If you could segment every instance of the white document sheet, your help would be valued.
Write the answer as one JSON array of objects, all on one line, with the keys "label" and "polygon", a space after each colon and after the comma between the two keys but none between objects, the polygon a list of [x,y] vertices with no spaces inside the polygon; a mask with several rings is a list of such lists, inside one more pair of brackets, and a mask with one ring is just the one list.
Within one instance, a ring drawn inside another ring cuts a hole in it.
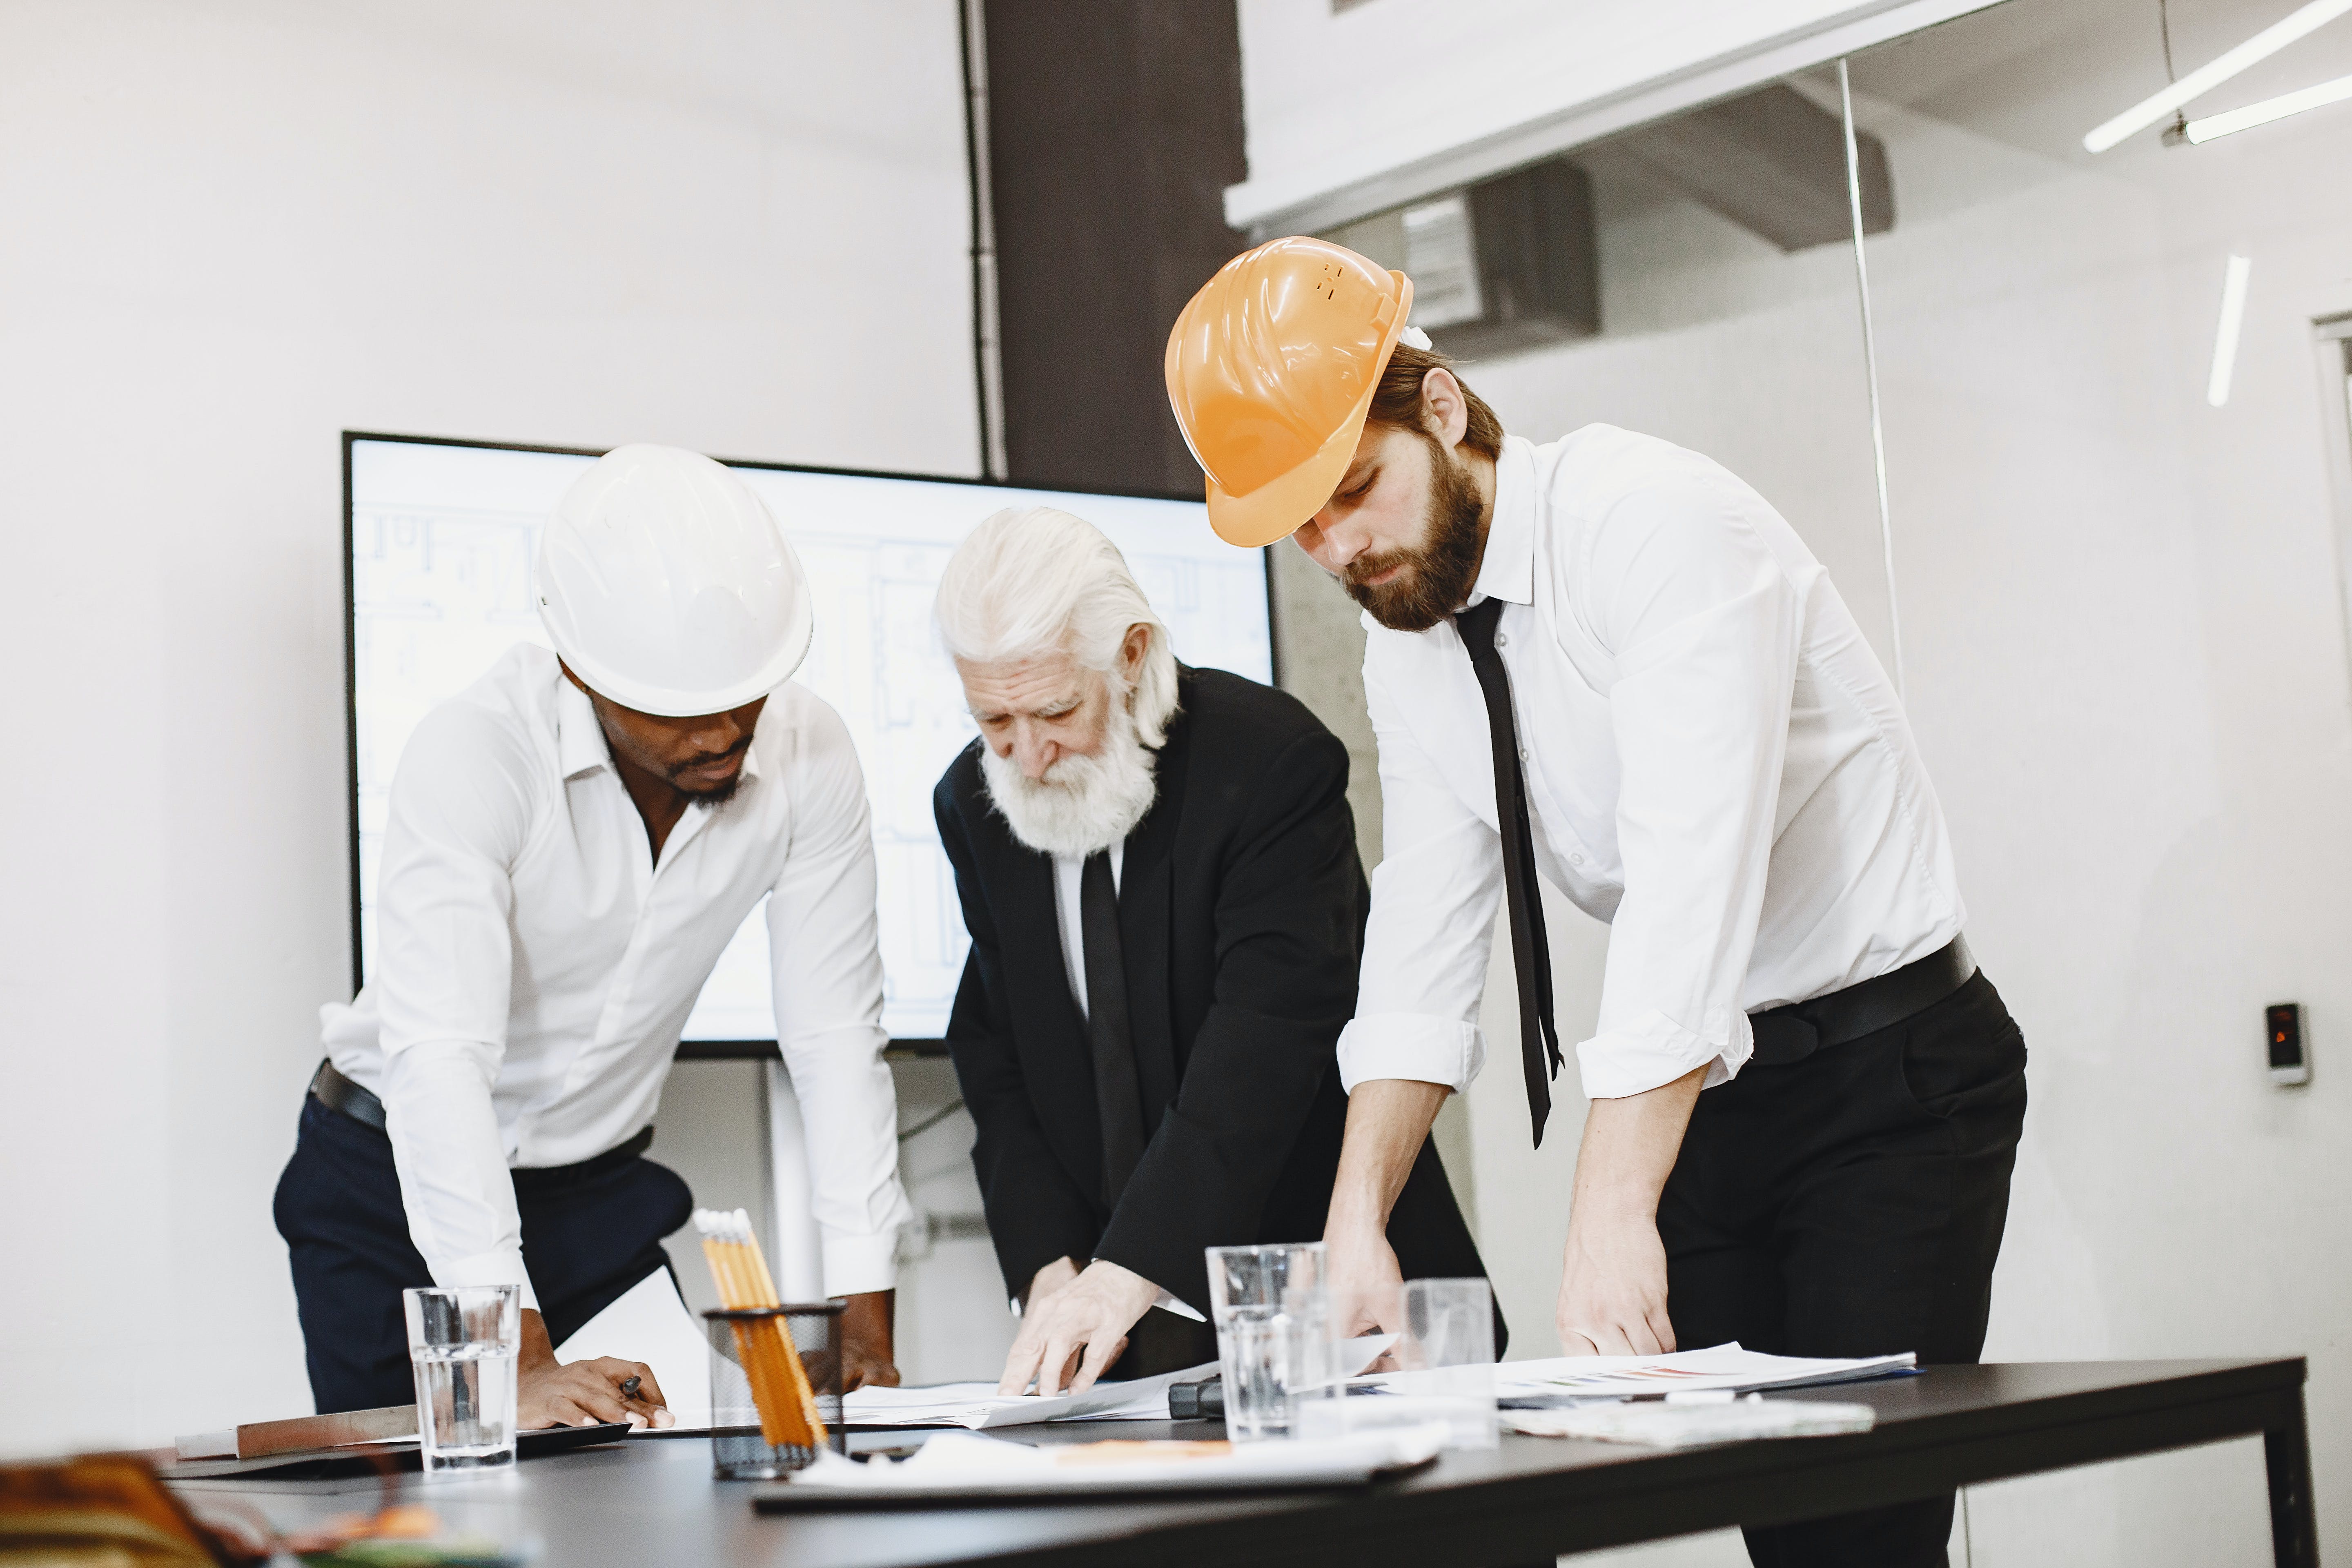
[{"label": "white document sheet", "polygon": [[678,1427],[708,1429],[712,1418],[708,1342],[698,1320],[690,1315],[666,1268],[649,1275],[554,1348],[562,1363],[609,1357],[636,1361],[650,1366]]},{"label": "white document sheet", "polygon": [[910,1388],[861,1388],[845,1397],[847,1422],[859,1426],[957,1426],[980,1430],[1060,1420],[1167,1419],[1167,1387],[1217,1373],[1213,1363],[1151,1377],[1115,1383],[1099,1383],[1080,1394],[999,1396],[994,1384],[975,1382]]},{"label": "white document sheet", "polygon": [[941,1434],[905,1461],[872,1460],[861,1465],[824,1452],[815,1465],[790,1478],[791,1491],[845,1489],[874,1494],[956,1492],[978,1496],[1150,1489],[1172,1490],[1362,1483],[1383,1472],[1423,1465],[1443,1447],[1446,1431],[1442,1422],[1324,1440],[1236,1445],[1220,1443],[1104,1447],[1095,1444],[1035,1447],[960,1433]]},{"label": "white document sheet", "polygon": [[[1496,1389],[1497,1399],[1612,1400],[1680,1392],[1727,1391],[1735,1393],[1830,1384],[1871,1378],[1914,1368],[1916,1357],[1910,1352],[1874,1358],[1835,1359],[1782,1357],[1748,1351],[1734,1343],[1654,1357],[1564,1357],[1505,1363],[1496,1366]],[[1441,1373],[1398,1373],[1360,1381],[1398,1394],[1417,1392],[1417,1381],[1445,1376]]]}]

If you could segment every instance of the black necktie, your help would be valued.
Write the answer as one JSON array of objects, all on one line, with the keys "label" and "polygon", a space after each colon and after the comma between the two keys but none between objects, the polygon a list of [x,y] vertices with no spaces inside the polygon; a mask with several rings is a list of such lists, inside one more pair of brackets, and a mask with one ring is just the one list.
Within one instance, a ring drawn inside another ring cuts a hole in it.
[{"label": "black necktie", "polygon": [[1102,1196],[1106,1207],[1114,1207],[1140,1159],[1144,1143],[1141,1106],[1126,990],[1117,904],[1108,852],[1097,852],[1086,858],[1081,874],[1080,919],[1087,1001],[1087,1016],[1102,1139]]},{"label": "black necktie", "polygon": [[1549,1083],[1562,1062],[1554,1019],[1551,973],[1527,804],[1524,771],[1517,742],[1507,675],[1496,645],[1496,629],[1504,601],[1492,597],[1454,616],[1482,690],[1489,721],[1498,822],[1503,851],[1505,887],[1517,984],[1523,1065],[1535,1143],[1538,1147],[1550,1108]]}]

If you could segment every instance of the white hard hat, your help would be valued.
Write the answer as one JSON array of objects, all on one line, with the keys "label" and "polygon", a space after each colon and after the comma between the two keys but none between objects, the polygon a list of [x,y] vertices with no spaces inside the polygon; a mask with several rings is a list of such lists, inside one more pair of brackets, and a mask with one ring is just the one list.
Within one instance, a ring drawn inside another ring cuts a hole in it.
[{"label": "white hard hat", "polygon": [[675,447],[632,444],[606,453],[568,489],[544,527],[537,568],[540,616],[561,658],[589,688],[609,700],[648,714],[678,717],[719,712],[746,704],[782,685],[802,663],[812,639],[813,616],[804,574],[772,514],[739,476],[707,457]]}]

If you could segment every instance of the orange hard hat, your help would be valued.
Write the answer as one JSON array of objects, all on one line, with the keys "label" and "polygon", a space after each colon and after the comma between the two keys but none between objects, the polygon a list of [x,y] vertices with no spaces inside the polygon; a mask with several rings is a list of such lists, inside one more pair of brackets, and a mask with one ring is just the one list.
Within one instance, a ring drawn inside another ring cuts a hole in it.
[{"label": "orange hard hat", "polygon": [[1230,260],[1192,297],[1171,331],[1164,372],[1174,416],[1206,478],[1207,506],[1213,529],[1227,542],[1255,549],[1286,537],[1314,516],[1328,500],[1350,462],[1375,390],[1406,323],[1412,298],[1412,281],[1342,247],[1320,239],[1291,237],[1269,242]]}]

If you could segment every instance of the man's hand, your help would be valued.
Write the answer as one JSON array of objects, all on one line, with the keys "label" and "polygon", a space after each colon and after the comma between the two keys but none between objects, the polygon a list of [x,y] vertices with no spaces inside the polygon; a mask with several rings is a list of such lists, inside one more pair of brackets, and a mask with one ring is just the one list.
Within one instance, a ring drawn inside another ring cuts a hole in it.
[{"label": "man's hand", "polygon": [[1095,1260],[1070,1282],[1040,1297],[1039,1288],[1053,1265],[1039,1272],[997,1390],[1002,1396],[1025,1394],[1034,1380],[1040,1395],[1079,1392],[1092,1385],[1125,1348],[1127,1332],[1157,1301],[1160,1287],[1130,1270],[1104,1260]]},{"label": "man's hand", "polygon": [[[518,1427],[527,1429],[626,1421],[635,1426],[667,1427],[676,1424],[651,1369],[645,1364],[609,1357],[561,1364],[557,1360],[540,1311],[522,1310],[518,1361]],[[640,1381],[636,1397],[624,1398],[621,1384],[633,1376]]]},{"label": "man's hand", "polygon": [[1033,1278],[1032,1284],[1022,1299],[1024,1316],[1079,1279],[1079,1269],[1071,1258],[1065,1256],[1041,1268]]},{"label": "man's hand", "polygon": [[1326,1228],[1326,1258],[1331,1331],[1335,1338],[1345,1339],[1377,1332],[1394,1332],[1402,1330],[1402,1278],[1395,1254],[1383,1233],[1358,1226],[1343,1233]]},{"label": "man's hand", "polygon": [[898,1386],[901,1376],[895,1363],[894,1339],[895,1290],[881,1290],[845,1296],[845,1310],[837,1323],[842,1341],[842,1377],[844,1393],[864,1386]]},{"label": "man's hand", "polygon": [[1415,1080],[1378,1079],[1358,1084],[1349,1098],[1343,1147],[1324,1235],[1333,1332],[1342,1337],[1401,1331],[1401,1270],[1385,1234],[1389,1215],[1450,1090],[1444,1086]]},{"label": "man's hand", "polygon": [[1555,1324],[1567,1354],[1653,1355],[1677,1348],[1669,1313],[1666,1259],[1655,1222],[1659,1199],[1675,1163],[1707,1068],[1700,1067],[1672,1082],[1636,1095],[1591,1101],[1579,1154]]},{"label": "man's hand", "polygon": [[1668,1312],[1665,1256],[1654,1217],[1638,1214],[1591,1219],[1580,1209],[1572,1215],[1555,1322],[1565,1355],[1654,1355],[1674,1352],[1677,1346]]}]

